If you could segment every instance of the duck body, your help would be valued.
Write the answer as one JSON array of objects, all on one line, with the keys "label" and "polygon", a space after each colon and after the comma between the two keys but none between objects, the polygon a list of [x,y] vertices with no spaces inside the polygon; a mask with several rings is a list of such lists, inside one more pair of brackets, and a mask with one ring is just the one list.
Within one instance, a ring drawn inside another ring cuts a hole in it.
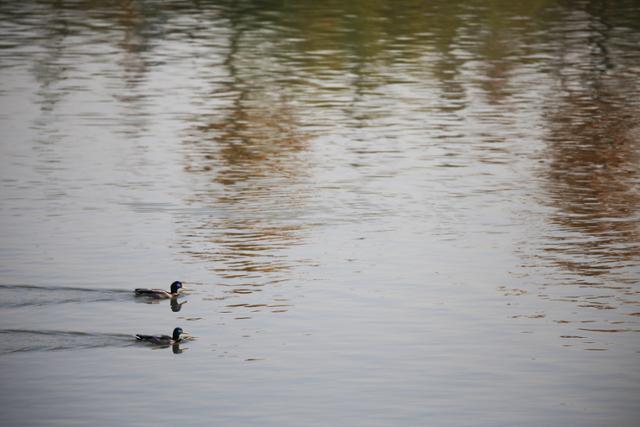
[{"label": "duck body", "polygon": [[183,340],[179,337],[184,331],[179,327],[174,329],[172,336],[164,335],[151,335],[135,334],[136,340],[145,342],[157,345],[171,345],[176,344],[181,342]]},{"label": "duck body", "polygon": [[179,291],[182,287],[182,283],[178,281],[174,281],[170,287],[170,291],[159,289],[136,288],[134,291],[136,296],[142,296],[159,299],[164,299],[175,298],[179,296]]},{"label": "duck body", "polygon": [[158,289],[154,289],[138,288],[134,291],[136,296],[143,296],[160,299],[164,299],[173,298],[179,294],[174,294],[164,290]]}]

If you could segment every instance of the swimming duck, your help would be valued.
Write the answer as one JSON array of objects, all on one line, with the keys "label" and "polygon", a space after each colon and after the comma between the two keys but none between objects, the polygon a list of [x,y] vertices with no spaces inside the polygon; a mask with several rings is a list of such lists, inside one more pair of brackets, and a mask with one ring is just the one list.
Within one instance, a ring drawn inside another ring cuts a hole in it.
[{"label": "swimming duck", "polygon": [[180,281],[176,281],[171,284],[170,288],[170,292],[160,289],[153,289],[139,288],[135,289],[135,296],[146,296],[159,299],[174,298],[179,295],[179,291],[183,286]]},{"label": "swimming duck", "polygon": [[184,333],[180,327],[176,327],[173,331],[172,336],[164,335],[148,335],[136,334],[135,338],[139,341],[142,341],[158,345],[172,345],[180,343],[182,340],[179,336]]}]

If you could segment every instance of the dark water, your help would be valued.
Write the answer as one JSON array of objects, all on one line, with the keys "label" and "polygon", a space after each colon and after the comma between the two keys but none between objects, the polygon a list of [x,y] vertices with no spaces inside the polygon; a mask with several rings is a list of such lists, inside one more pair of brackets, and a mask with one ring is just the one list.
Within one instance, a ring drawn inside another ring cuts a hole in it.
[{"label": "dark water", "polygon": [[[634,1],[244,1],[1,2],[0,9],[0,388],[3,426],[129,425],[312,426],[637,426],[640,412],[640,5]],[[196,337],[176,350],[135,344],[134,333],[168,334],[177,325]],[[176,279],[184,281],[189,293],[177,302],[138,300],[126,291],[142,286],[167,288]]]}]

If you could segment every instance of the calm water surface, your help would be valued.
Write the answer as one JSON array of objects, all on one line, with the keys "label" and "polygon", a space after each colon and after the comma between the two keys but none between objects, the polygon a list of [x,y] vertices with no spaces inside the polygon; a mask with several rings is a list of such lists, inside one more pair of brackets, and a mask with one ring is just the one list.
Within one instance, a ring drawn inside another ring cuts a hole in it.
[{"label": "calm water surface", "polygon": [[[40,1],[0,3],[0,388],[3,426],[129,425],[238,426],[638,426],[640,412],[640,5],[634,1],[283,1]],[[140,286],[165,288],[176,279],[184,281],[189,293],[176,303],[136,301],[129,291]],[[196,338],[176,348],[152,348],[134,343],[133,333],[168,334],[177,325]]]}]

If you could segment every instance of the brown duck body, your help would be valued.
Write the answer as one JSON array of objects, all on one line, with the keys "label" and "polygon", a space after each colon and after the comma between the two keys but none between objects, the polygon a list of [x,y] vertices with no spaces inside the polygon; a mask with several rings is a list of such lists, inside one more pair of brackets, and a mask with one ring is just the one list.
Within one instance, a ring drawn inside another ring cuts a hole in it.
[{"label": "brown duck body", "polygon": [[134,291],[136,296],[145,296],[153,298],[161,299],[165,299],[177,297],[179,293],[173,293],[160,289],[154,289],[138,288]]},{"label": "brown duck body", "polygon": [[164,335],[150,335],[136,334],[135,338],[139,341],[143,341],[156,345],[172,345],[180,343],[183,340],[179,337],[183,332],[182,328],[174,328],[172,336]]},{"label": "brown duck body", "polygon": [[138,288],[134,290],[136,296],[144,296],[159,299],[165,299],[174,298],[179,295],[179,289],[183,288],[182,282],[176,281],[170,285],[170,291],[160,289],[156,289]]},{"label": "brown duck body", "polygon": [[171,345],[180,341],[174,341],[171,336],[165,335],[156,335],[158,336],[151,335],[147,335],[137,334],[135,338],[139,341],[150,342],[148,343],[159,345]]}]

